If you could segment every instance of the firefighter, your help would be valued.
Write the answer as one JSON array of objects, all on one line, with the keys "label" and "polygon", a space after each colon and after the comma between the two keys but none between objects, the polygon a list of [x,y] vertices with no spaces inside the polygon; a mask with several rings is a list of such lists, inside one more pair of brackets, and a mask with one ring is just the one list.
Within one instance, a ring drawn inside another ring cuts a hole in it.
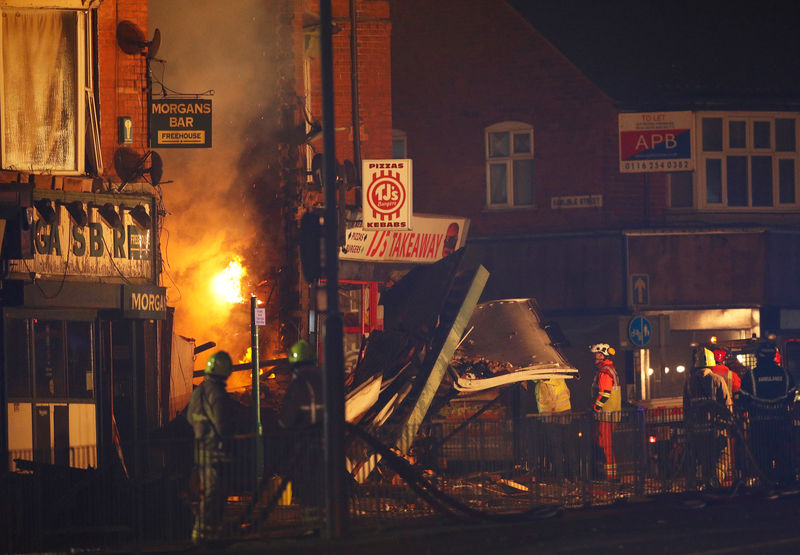
[{"label": "firefighter", "polygon": [[229,459],[229,445],[233,422],[231,400],[225,388],[226,381],[232,371],[232,360],[226,351],[219,351],[209,357],[204,372],[204,381],[192,392],[187,411],[187,417],[194,430],[195,446],[195,465],[200,482],[201,492],[199,507],[195,515],[195,522],[192,534],[193,542],[198,543],[219,538],[227,496],[225,466]]},{"label": "firefighter", "polygon": [[291,347],[288,358],[292,369],[292,379],[287,389],[279,417],[281,426],[285,428],[301,428],[313,425],[321,422],[323,416],[322,393],[322,374],[316,363],[316,358],[313,348],[306,340],[300,340]]},{"label": "firefighter", "polygon": [[534,381],[535,398],[545,441],[545,452],[549,457],[545,456],[541,462],[552,471],[556,479],[572,478],[574,471],[578,469],[577,458],[577,432],[572,434],[572,417],[566,413],[571,411],[570,391],[564,378],[552,378]]},{"label": "firefighter", "polygon": [[761,472],[772,482],[778,485],[784,485],[794,480],[794,471],[791,464],[790,450],[792,429],[789,408],[794,397],[795,383],[790,373],[776,363],[777,347],[772,341],[765,341],[759,345],[756,354],[757,359],[756,366],[742,381],[741,393],[743,398],[743,403],[749,414],[751,450]]},{"label": "firefighter", "polygon": [[285,460],[281,466],[285,481],[292,481],[292,494],[308,514],[308,518],[317,518],[323,505],[320,492],[323,491],[321,465],[325,458],[320,435],[317,431],[321,428],[324,415],[322,373],[317,365],[314,350],[306,340],[300,340],[290,348],[288,359],[292,369],[292,378],[285,394],[279,417],[279,424],[292,432],[287,436],[288,443],[285,447]]},{"label": "firefighter", "polygon": [[616,460],[614,455],[612,441],[616,423],[620,421],[621,401],[621,395],[619,379],[612,358],[616,351],[608,343],[597,343],[588,348],[594,354],[596,371],[592,387],[594,399],[593,409],[597,423],[597,441],[605,456],[605,475],[608,480],[617,481],[617,476]]},{"label": "firefighter", "polygon": [[[711,370],[716,364],[716,357],[710,349],[702,345],[695,348],[692,355],[693,360],[691,373],[687,375],[683,395],[684,419],[687,435],[687,439],[693,463],[701,468],[702,487],[718,487],[727,481],[728,465],[726,460],[720,467],[720,458],[727,444],[728,432],[732,416],[732,399],[724,378]],[[690,480],[696,479],[696,471],[692,471]]]}]

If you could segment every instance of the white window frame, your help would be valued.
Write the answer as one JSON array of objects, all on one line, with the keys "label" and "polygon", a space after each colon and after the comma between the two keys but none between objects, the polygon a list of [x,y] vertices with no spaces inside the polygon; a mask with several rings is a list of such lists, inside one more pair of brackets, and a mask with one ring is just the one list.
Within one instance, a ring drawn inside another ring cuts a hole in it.
[{"label": "white window frame", "polygon": [[[534,132],[532,125],[517,121],[505,121],[486,127],[484,140],[485,146],[486,180],[486,195],[485,200],[488,210],[505,209],[530,209],[536,207],[535,198],[536,187],[535,182],[535,172],[533,178],[532,193],[534,198],[531,204],[517,204],[514,195],[514,162],[521,160],[535,160]],[[506,164],[506,202],[500,203],[492,201],[491,165]],[[490,156],[490,137],[492,133],[510,133],[509,156]],[[514,135],[529,134],[530,153],[514,153]]]},{"label": "white window frame", "polygon": [[[695,127],[698,137],[696,144],[697,162],[695,174],[695,202],[698,209],[706,211],[741,212],[766,211],[797,211],[800,207],[800,113],[796,112],[696,112]],[[772,182],[772,206],[753,206],[752,171],[752,156],[769,156],[771,160]],[[728,206],[728,179],[727,160],[729,156],[741,156],[747,159],[747,206]],[[792,160],[794,167],[794,203],[780,203],[779,160]],[[703,119],[718,118],[722,120],[722,151],[703,151]],[[795,150],[791,152],[776,151],[776,121],[780,119],[791,119],[795,120],[794,131]],[[721,167],[721,202],[707,202],[707,160],[719,160]],[[766,121],[770,123],[770,148],[755,148],[753,142],[753,124],[757,121]],[[730,122],[745,121],[745,147],[730,147]]]},{"label": "white window frame", "polygon": [[[94,99],[93,80],[92,70],[93,66],[91,9],[99,6],[100,2],[96,0],[0,0],[0,12],[11,12],[18,9],[44,9],[62,11],[73,11],[77,12],[76,49],[76,67],[75,114],[74,159],[69,167],[56,169],[29,164],[26,168],[8,164],[5,147],[6,123],[3,119],[4,107],[2,95],[0,93],[0,168],[21,171],[59,175],[83,175],[86,170],[86,155],[87,119],[90,123],[89,136],[92,143],[91,155],[99,172],[103,171],[99,150],[99,126]],[[0,91],[3,91],[3,78],[4,74],[2,52],[0,51]],[[0,25],[0,48],[2,50],[2,25]]]}]

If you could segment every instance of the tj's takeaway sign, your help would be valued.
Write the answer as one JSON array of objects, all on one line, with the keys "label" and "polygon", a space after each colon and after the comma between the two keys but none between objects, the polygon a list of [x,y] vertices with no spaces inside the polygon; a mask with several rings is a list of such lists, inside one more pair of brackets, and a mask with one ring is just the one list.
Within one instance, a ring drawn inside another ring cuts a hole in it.
[{"label": "tj's takeaway sign", "polygon": [[386,229],[372,230],[355,227],[348,229],[346,235],[346,244],[339,256],[340,260],[352,260],[376,262],[405,262],[416,263],[433,262],[451,254],[465,244],[468,228],[469,220],[465,218],[414,215],[414,230],[406,230]]}]

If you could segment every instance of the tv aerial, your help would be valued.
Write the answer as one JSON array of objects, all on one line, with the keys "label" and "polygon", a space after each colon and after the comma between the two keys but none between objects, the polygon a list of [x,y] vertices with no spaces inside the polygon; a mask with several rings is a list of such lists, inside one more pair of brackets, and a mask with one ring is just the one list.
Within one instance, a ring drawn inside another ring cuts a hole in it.
[{"label": "tv aerial", "polygon": [[149,60],[163,61],[155,58],[160,46],[161,38],[160,30],[156,27],[152,40],[147,41],[143,32],[135,23],[126,20],[119,23],[117,27],[116,36],[118,44],[123,51],[127,54],[134,55],[139,54],[143,55]]},{"label": "tv aerial", "polygon": [[129,148],[124,147],[117,150],[114,155],[114,163],[115,169],[122,182],[116,192],[120,192],[125,188],[128,183],[133,182],[139,179],[149,176],[149,183],[156,188],[161,181],[163,174],[163,164],[161,156],[156,152],[151,150],[142,155]]}]

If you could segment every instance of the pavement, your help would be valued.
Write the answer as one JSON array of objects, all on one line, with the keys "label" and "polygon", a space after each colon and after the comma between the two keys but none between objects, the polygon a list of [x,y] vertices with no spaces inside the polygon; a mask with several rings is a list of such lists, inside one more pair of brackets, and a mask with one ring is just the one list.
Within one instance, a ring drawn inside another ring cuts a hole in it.
[{"label": "pavement", "polygon": [[732,553],[777,554],[800,553],[800,490],[770,491],[755,490],[736,493],[678,495],[632,498],[607,507],[564,510],[555,516],[530,520],[507,518],[508,522],[459,523],[441,518],[405,526],[347,533],[338,539],[326,539],[312,533],[303,537],[223,543],[207,546],[173,545],[160,552],[209,553],[395,554],[482,554],[486,553],[589,554],[605,553],[666,554],[711,554]]}]

